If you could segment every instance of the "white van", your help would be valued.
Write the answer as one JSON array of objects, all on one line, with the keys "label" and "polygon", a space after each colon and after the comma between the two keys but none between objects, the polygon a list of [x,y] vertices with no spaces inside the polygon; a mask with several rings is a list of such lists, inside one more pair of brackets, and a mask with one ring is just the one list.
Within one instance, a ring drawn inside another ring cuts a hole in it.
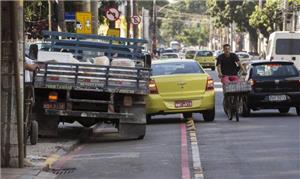
[{"label": "white van", "polygon": [[283,31],[278,31],[272,33],[269,38],[267,49],[266,58],[268,60],[292,60],[300,72],[300,31],[293,32]]}]

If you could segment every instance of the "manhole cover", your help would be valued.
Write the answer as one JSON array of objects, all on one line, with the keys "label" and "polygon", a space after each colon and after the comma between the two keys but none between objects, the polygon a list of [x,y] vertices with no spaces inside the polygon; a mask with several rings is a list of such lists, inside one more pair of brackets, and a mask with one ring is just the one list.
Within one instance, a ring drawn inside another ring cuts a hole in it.
[{"label": "manhole cover", "polygon": [[50,169],[50,172],[56,175],[64,175],[72,173],[77,169],[75,168],[61,168],[57,169]]}]

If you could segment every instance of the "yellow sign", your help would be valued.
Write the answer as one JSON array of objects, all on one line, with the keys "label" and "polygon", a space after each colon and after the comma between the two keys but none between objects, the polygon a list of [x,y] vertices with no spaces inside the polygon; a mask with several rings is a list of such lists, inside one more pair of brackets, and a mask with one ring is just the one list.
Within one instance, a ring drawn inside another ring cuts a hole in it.
[{"label": "yellow sign", "polygon": [[110,28],[109,30],[108,28],[107,35],[107,36],[118,37],[120,37],[120,29],[118,28]]},{"label": "yellow sign", "polygon": [[90,12],[76,12],[76,33],[85,34],[92,34],[92,16]]}]

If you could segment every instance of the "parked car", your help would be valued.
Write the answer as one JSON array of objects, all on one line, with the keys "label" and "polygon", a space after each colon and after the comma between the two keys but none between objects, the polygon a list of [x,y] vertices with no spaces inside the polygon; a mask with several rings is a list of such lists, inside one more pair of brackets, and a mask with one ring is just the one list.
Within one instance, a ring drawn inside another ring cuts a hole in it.
[{"label": "parked car", "polygon": [[173,59],[174,58],[175,59],[179,59],[180,57],[181,56],[177,53],[163,53],[162,55],[161,53],[160,59]]},{"label": "parked car", "polygon": [[241,62],[241,63],[246,65],[250,63],[248,62],[250,62],[252,58],[249,54],[250,53],[244,52],[236,52],[236,54]]},{"label": "parked car", "polygon": [[146,109],[147,119],[150,120],[152,115],[162,114],[183,113],[185,118],[190,117],[194,111],[202,114],[205,121],[213,121],[215,116],[215,98],[214,83],[212,79],[195,60],[169,59],[167,60],[161,60],[153,61],[152,66],[152,76],[149,85],[150,93],[146,99]]},{"label": "parked car", "polygon": [[194,57],[197,51],[195,50],[190,50],[186,51],[185,55],[185,59],[194,59]]},{"label": "parked car", "polygon": [[195,56],[194,59],[204,68],[211,68],[212,71],[216,70],[215,69],[215,57],[213,56],[213,52],[211,51],[207,51],[201,50],[203,51],[198,51]]},{"label": "parked car", "polygon": [[216,57],[217,57],[224,52],[220,51],[222,50],[217,50],[213,52],[213,56]]},{"label": "parked car", "polygon": [[241,111],[244,116],[248,116],[251,110],[270,109],[278,109],[280,113],[288,113],[291,107],[296,107],[297,115],[300,116],[300,76],[298,71],[294,64],[290,61],[278,60],[274,61],[260,60],[251,63],[249,67],[249,72],[246,78],[247,81],[251,82],[252,86],[252,90],[245,100]]}]

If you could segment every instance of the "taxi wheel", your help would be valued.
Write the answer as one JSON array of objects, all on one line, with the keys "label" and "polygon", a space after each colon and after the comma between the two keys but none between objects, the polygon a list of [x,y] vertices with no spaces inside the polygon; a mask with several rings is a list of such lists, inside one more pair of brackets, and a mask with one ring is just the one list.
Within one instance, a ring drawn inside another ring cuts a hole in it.
[{"label": "taxi wheel", "polygon": [[278,109],[280,113],[284,114],[289,112],[290,108],[282,108]]},{"label": "taxi wheel", "polygon": [[296,107],[296,111],[298,116],[300,116],[300,107]]},{"label": "taxi wheel", "polygon": [[204,119],[204,121],[209,122],[214,121],[215,117],[215,108],[211,109],[213,110],[208,110],[203,112],[202,115]]}]

